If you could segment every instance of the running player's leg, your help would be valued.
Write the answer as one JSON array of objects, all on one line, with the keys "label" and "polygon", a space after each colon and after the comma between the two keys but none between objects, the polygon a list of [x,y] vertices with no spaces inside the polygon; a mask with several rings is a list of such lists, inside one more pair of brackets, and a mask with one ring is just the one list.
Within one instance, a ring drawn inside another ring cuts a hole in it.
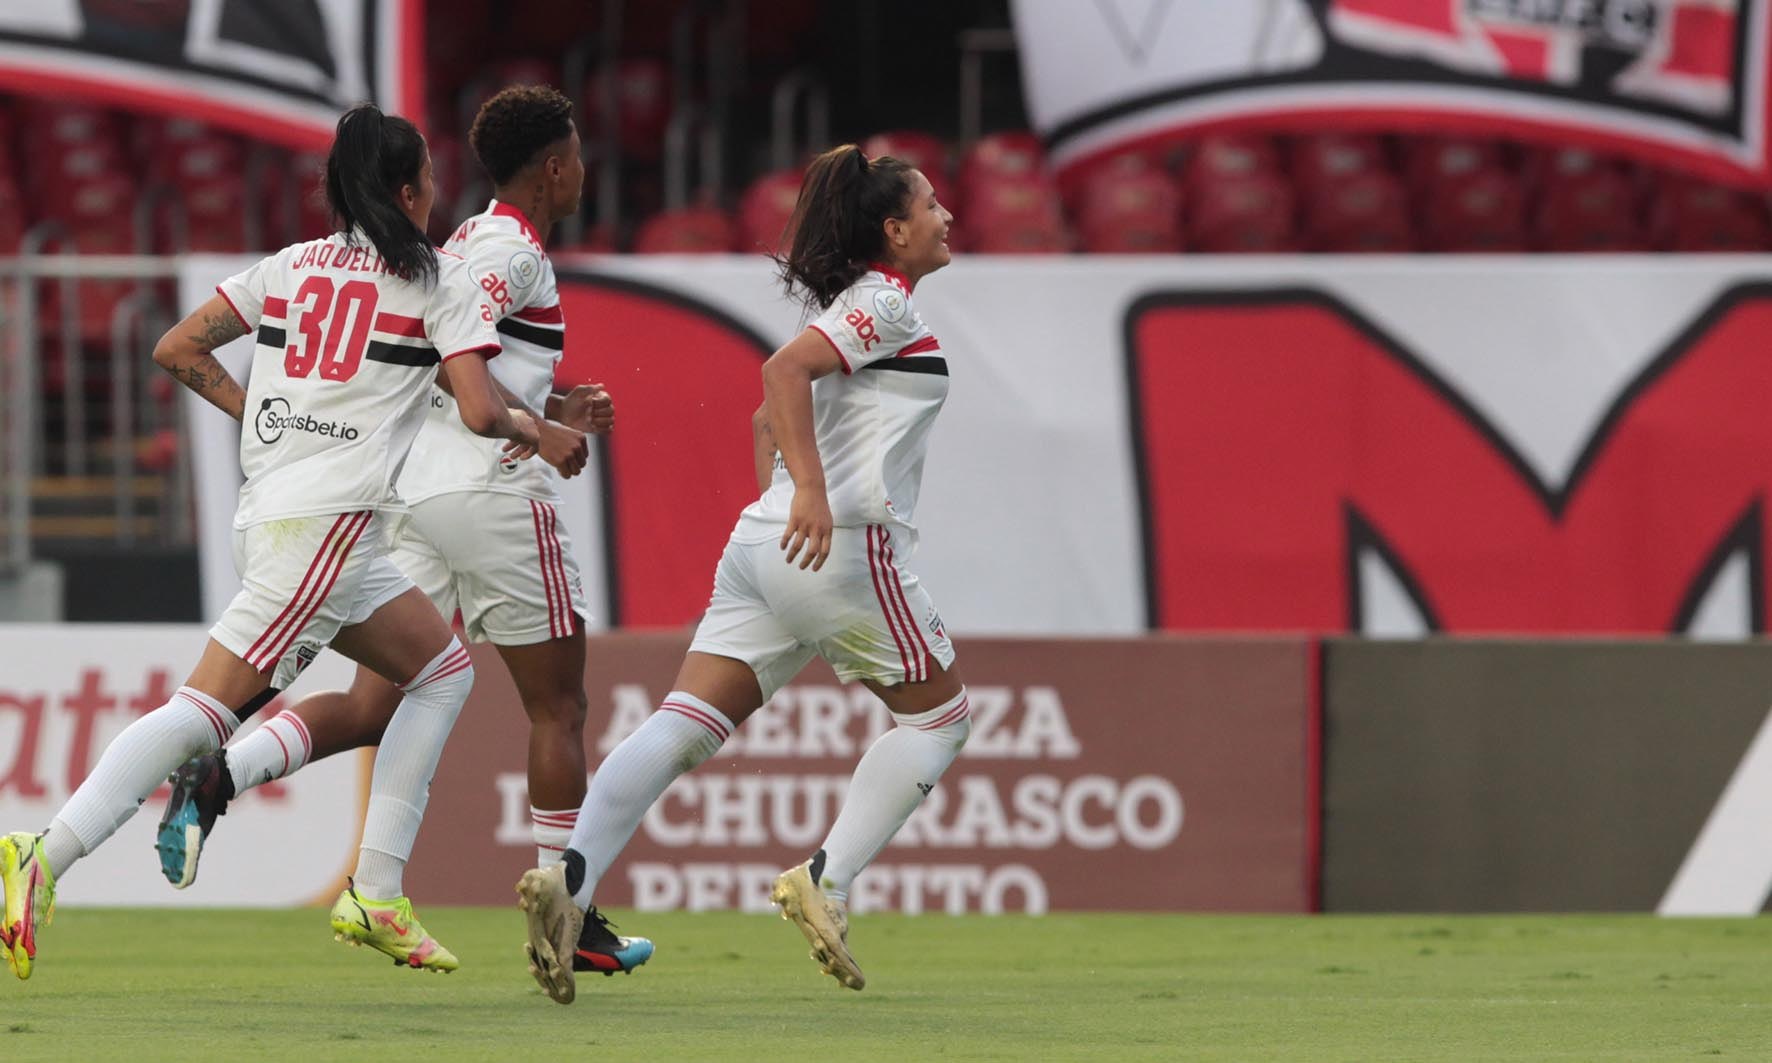
[{"label": "running player's leg", "polygon": [[526,645],[496,645],[512,677],[529,722],[528,789],[539,868],[557,862],[567,846],[586,792],[587,771],[584,746],[584,729],[587,709],[584,682],[586,644],[582,621],[575,617],[573,634]]},{"label": "running player's leg", "polygon": [[425,499],[412,506],[413,536],[434,551],[452,573],[464,627],[470,640],[494,643],[508,669],[529,721],[528,790],[538,867],[557,862],[571,834],[585,791],[584,623],[588,613],[572,543],[555,506],[546,501],[505,493],[460,491]]},{"label": "running player's leg", "polygon": [[170,701],[134,722],[109,744],[95,767],[41,835],[11,834],[0,848],[0,878],[4,879],[8,915],[2,932],[9,957],[19,977],[28,976],[35,951],[33,918],[46,922],[53,902],[53,880],[108,838],[129,819],[168,773],[189,757],[218,748],[238,725],[240,714],[267,688],[287,685],[310,656],[333,635],[364,578],[368,559],[357,546],[374,519],[368,512],[276,522],[278,527],[256,526],[237,533],[236,552],[244,586],[213,629],[199,663]]},{"label": "running player's leg", "polygon": [[963,684],[953,667],[954,653],[934,606],[916,578],[898,565],[889,528],[877,526],[838,529],[825,569],[832,582],[819,596],[794,594],[796,585],[810,582],[794,568],[773,577],[785,585],[775,596],[790,603],[795,625],[822,625],[816,644],[842,681],[861,681],[887,704],[896,725],[876,740],[860,759],[842,808],[823,846],[805,863],[780,875],[772,896],[807,937],[822,968],[852,990],[866,983],[847,946],[847,895],[852,881],[884,848],[955,759],[969,734],[969,711]]},{"label": "running player's leg", "polygon": [[[367,618],[340,631],[332,647],[398,685],[403,697],[387,728],[377,753],[359,858],[352,884],[341,894],[332,911],[332,926],[342,940],[371,946],[393,957],[397,964],[430,970],[455,970],[456,958],[424,931],[403,894],[403,874],[428,801],[429,786],[448,736],[472,685],[473,669],[467,653],[425,595],[407,581],[405,592],[377,606]],[[383,558],[386,571],[405,581]]]},{"label": "running player's leg", "polygon": [[[195,882],[203,849],[232,799],[248,789],[293,774],[308,763],[349,749],[377,746],[402,697],[395,685],[368,668],[358,667],[348,691],[324,691],[305,696],[229,746],[194,757],[179,766],[169,780],[172,788],[156,835],[163,873],[175,888],[185,888]],[[400,515],[380,521],[389,560],[428,596],[445,618],[455,614],[455,591],[450,570],[435,547],[418,532],[410,518]],[[270,698],[262,694],[243,713],[262,707]],[[393,593],[398,589],[389,584],[381,593]]]},{"label": "running player's leg", "polygon": [[529,923],[532,973],[554,999],[567,1004],[575,992],[571,965],[563,957],[575,939],[579,969],[628,970],[650,953],[650,943],[619,938],[606,930],[594,908],[594,891],[647,812],[675,779],[713,756],[733,730],[809,660],[813,651],[786,633],[771,617],[751,578],[751,557],[743,544],[729,544],[716,572],[714,594],[671,691],[661,700],[659,709],[610,753],[594,774],[561,868],[527,873],[518,887]]}]

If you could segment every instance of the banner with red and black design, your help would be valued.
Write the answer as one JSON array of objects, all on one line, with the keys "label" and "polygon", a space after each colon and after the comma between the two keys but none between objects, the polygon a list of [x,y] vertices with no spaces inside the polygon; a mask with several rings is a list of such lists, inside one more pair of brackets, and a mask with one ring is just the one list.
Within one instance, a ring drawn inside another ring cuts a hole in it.
[{"label": "banner with red and black design", "polygon": [[1172,0],[1114,0],[1069,4],[1017,0],[1014,15],[1029,110],[1061,167],[1074,166],[1130,146],[1240,125],[1279,129],[1350,128],[1473,132],[1580,143],[1739,182],[1772,183],[1766,108],[1769,38],[1766,0],[1258,0],[1246,3],[1185,4]]},{"label": "banner with red and black design", "polygon": [[[1753,258],[1652,257],[964,260],[922,281],[913,299],[949,359],[951,391],[931,438],[915,515],[921,543],[904,565],[921,579],[958,643],[979,634],[1069,637],[1164,630],[1354,632],[1395,636],[1472,632],[1689,634],[1737,639],[1767,630],[1772,389],[1772,268]],[[567,483],[561,506],[597,627],[687,628],[707,604],[715,565],[739,512],[757,496],[750,444],[764,358],[803,327],[802,310],[780,298],[766,260],[558,259],[566,342],[559,382],[604,382],[617,402],[617,426],[590,470]],[[206,617],[218,615],[238,586],[229,546],[239,478],[236,423],[191,398]],[[191,260],[183,298],[192,305],[242,264],[222,258]]]},{"label": "banner with red and black design", "polygon": [[340,111],[368,100],[422,124],[424,95],[423,0],[213,0],[209,2],[142,3],[123,0],[34,0],[0,6],[0,88],[29,96],[84,99],[110,106],[194,118],[302,149],[322,150],[329,144]]}]

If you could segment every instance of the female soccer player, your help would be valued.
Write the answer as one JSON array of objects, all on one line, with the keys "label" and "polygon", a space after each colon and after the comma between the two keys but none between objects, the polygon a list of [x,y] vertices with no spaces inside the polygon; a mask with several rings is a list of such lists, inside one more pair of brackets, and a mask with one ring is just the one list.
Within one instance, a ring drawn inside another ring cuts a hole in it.
[{"label": "female soccer player", "polygon": [[[599,385],[582,385],[561,396],[552,393],[566,328],[543,234],[578,210],[585,171],[569,99],[551,88],[517,85],[498,92],[483,105],[470,131],[470,143],[495,187],[486,211],[464,221],[446,246],[461,256],[492,309],[504,350],[489,369],[513,405],[567,422],[543,421],[543,462],[515,462],[463,428],[450,400],[436,396],[396,487],[412,516],[399,524],[389,556],[449,618],[460,608],[468,638],[495,644],[512,677],[530,722],[528,781],[538,861],[558,861],[585,793],[585,599],[570,538],[558,518],[561,462],[569,476],[588,454],[581,429],[607,433],[613,424],[613,404]],[[163,874],[180,889],[194,881],[202,847],[231,798],[331,754],[377,743],[401,699],[398,689],[371,669],[359,668],[349,692],[323,692],[304,698],[231,746],[193,759],[177,771],[159,835]],[[585,958],[615,944],[598,924],[586,923]],[[550,435],[568,435],[558,454],[549,451]]]},{"label": "female soccer player", "polygon": [[[386,558],[381,544],[384,513],[396,504],[392,485],[424,416],[439,362],[465,425],[479,435],[508,440],[512,458],[529,457],[540,438],[530,415],[507,408],[495,391],[484,360],[500,351],[491,306],[460,258],[437,253],[424,235],[435,193],[426,142],[411,123],[365,104],[341,117],[327,163],[326,193],[341,229],[326,238],[288,247],[219,285],[218,293],[160,339],[153,358],[174,377],[243,424],[240,454],[245,479],[235,520],[235,550],[244,586],[217,623],[197,667],[169,702],[129,726],[107,747],[93,771],[40,835],[21,831],[0,838],[0,872],[7,906],[0,941],[18,978],[31,974],[39,930],[52,916],[55,880],[114,833],[172,769],[191,756],[220,747],[266,688],[282,688],[327,644],[398,685],[403,698],[378,752],[354,885],[342,892],[330,918],[341,939],[374,947],[411,967],[451,971],[457,962],[423,930],[400,884],[442,748],[473,680],[469,657],[429,600]],[[243,391],[210,352],[256,328],[257,340],[249,386]]]},{"label": "female soccer player", "polygon": [[791,250],[780,262],[785,287],[819,313],[811,325],[765,362],[756,454],[762,497],[743,511],[717,568],[712,598],[673,687],[653,716],[613,751],[594,775],[562,864],[526,872],[517,888],[526,917],[532,974],[553,999],[566,1004],[576,994],[570,952],[592,904],[594,890],[653,802],[677,776],[709,758],[732,732],[814,656],[823,656],[843,681],[859,680],[885,701],[897,724],[862,757],[841,812],[821,850],[777,879],[772,897],[805,934],[822,969],[850,988],[861,989],[865,978],[846,946],[846,898],[851,882],[893,836],[960,751],[969,731],[968,705],[951,646],[929,596],[903,565],[916,546],[914,515],[928,435],[947,393],[947,369],[940,345],[911,304],[915,284],[950,261],[946,238],[951,219],[922,174],[892,157],[869,160],[853,145],[821,154],[807,170],[793,217]]}]

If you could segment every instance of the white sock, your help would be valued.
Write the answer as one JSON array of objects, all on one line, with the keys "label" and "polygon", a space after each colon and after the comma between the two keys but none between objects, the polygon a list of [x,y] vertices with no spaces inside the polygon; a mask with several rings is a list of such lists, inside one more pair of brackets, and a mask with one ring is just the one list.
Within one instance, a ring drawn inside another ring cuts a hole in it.
[{"label": "white sock", "polygon": [[214,698],[188,687],[179,687],[169,702],[132,723],[108,745],[93,770],[57,814],[46,839],[46,854],[52,874],[59,877],[79,858],[92,852],[135,814],[139,807],[171,772],[190,757],[217,750],[239,725],[234,714]]},{"label": "white sock", "polygon": [[387,727],[376,756],[361,847],[354,882],[360,896],[386,901],[403,895],[402,874],[416,838],[428,798],[429,787],[448,736],[472,686],[474,671],[467,651],[452,637],[447,648],[401,688],[405,696]]},{"label": "white sock", "polygon": [[673,690],[647,720],[608,755],[592,777],[568,847],[582,858],[582,882],[572,881],[579,862],[567,858],[568,884],[581,908],[589,909],[596,886],[637,828],[645,813],[675,779],[710,758],[733,732],[733,723],[722,713],[700,698]]},{"label": "white sock", "polygon": [[896,726],[876,740],[859,761],[842,808],[824,844],[826,862],[819,886],[834,900],[845,901],[854,878],[880,853],[957,756],[970,732],[968,700],[964,689],[954,698],[929,711],[913,715],[894,715]]},{"label": "white sock", "polygon": [[532,826],[532,835],[537,848],[537,867],[546,868],[560,862],[565,848],[569,843],[578,815],[577,808],[556,811],[544,810],[531,806]]},{"label": "white sock", "polygon": [[228,748],[226,757],[236,794],[294,773],[311,760],[312,741],[305,723],[286,709],[277,714]]}]

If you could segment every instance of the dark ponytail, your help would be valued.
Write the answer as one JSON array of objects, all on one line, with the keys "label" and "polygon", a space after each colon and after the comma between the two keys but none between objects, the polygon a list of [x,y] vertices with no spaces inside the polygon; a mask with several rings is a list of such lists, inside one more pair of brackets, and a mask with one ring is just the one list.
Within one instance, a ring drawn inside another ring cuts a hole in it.
[{"label": "dark ponytail", "polygon": [[418,185],[426,154],[425,140],[414,125],[402,117],[386,115],[373,104],[364,104],[345,113],[340,119],[326,165],[325,193],[332,213],[349,241],[353,228],[360,226],[391,271],[427,285],[438,275],[436,252],[430,240],[399,207],[396,197],[404,185]]},{"label": "dark ponytail", "polygon": [[806,172],[789,225],[791,240],[787,254],[775,256],[786,293],[822,310],[881,258],[885,249],[884,220],[905,217],[908,212],[913,166],[886,155],[869,161],[857,146],[848,144],[827,151],[813,160]]}]

